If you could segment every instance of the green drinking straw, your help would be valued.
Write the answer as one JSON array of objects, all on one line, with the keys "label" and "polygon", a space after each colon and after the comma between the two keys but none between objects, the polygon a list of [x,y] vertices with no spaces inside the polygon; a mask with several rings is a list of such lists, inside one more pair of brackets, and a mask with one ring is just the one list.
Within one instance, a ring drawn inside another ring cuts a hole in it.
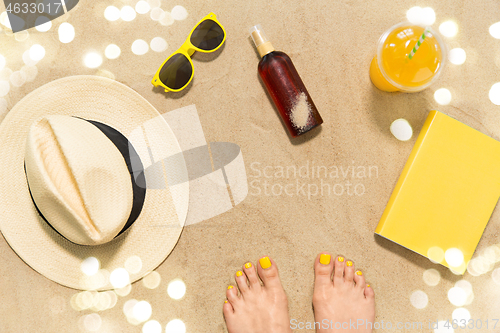
[{"label": "green drinking straw", "polygon": [[423,33],[410,53],[408,57],[411,60],[419,48],[421,44],[422,44],[426,37],[426,33],[428,33],[430,29],[429,27],[426,27]]}]

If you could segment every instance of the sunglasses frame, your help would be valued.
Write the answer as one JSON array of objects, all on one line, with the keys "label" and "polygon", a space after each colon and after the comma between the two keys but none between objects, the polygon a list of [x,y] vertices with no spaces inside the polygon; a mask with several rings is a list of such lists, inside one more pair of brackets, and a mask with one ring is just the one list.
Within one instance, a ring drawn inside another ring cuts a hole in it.
[{"label": "sunglasses frame", "polygon": [[[224,43],[226,38],[226,32],[224,28],[217,19],[216,15],[212,12],[211,12],[196,24],[192,29],[187,38],[180,48],[169,56],[162,64],[158,69],[156,73],[151,82],[155,87],[162,86],[165,90],[165,92],[177,92],[182,90],[189,85],[192,80],[194,76],[194,66],[191,57],[196,50],[198,52],[209,53],[213,52],[220,48]],[[188,60],[192,68],[192,73],[190,78],[185,85],[178,89],[174,89],[166,86],[160,79],[159,75],[161,70],[167,61],[171,58],[177,54],[181,54],[185,56]],[[192,35],[194,31],[200,24],[207,20],[211,20],[218,24],[221,28],[224,34],[222,42],[215,49],[211,50],[204,50],[197,47],[192,44],[190,40]]]}]

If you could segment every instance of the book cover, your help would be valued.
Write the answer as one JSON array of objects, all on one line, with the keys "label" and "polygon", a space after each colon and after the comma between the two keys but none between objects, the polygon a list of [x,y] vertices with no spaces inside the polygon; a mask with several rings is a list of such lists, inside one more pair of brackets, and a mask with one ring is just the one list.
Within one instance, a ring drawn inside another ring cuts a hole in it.
[{"label": "book cover", "polygon": [[377,227],[375,233],[447,267],[460,274],[464,273],[500,196],[500,142],[436,110],[430,112],[399,178]]}]

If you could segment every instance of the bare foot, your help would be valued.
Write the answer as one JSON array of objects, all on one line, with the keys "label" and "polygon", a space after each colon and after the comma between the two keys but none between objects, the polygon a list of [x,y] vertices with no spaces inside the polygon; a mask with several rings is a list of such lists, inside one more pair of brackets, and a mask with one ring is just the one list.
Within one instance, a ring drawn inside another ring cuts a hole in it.
[{"label": "bare foot", "polygon": [[372,332],[372,328],[375,318],[375,302],[373,289],[368,285],[366,285],[364,277],[360,271],[355,271],[353,261],[347,261],[342,257],[332,258],[330,254],[324,253],[316,257],[315,266],[315,282],[313,300],[315,319],[320,325],[317,329],[317,333],[348,332],[356,332],[363,333]]},{"label": "bare foot", "polygon": [[[267,257],[263,257],[259,261],[257,269],[258,275],[254,266],[250,263],[245,264],[242,271],[238,271],[235,278],[240,294],[233,286],[229,286],[226,294],[227,300],[223,307],[223,311],[229,333],[291,333],[287,298],[280,281],[276,264],[273,260]],[[263,284],[262,286],[259,280],[259,276]]]}]

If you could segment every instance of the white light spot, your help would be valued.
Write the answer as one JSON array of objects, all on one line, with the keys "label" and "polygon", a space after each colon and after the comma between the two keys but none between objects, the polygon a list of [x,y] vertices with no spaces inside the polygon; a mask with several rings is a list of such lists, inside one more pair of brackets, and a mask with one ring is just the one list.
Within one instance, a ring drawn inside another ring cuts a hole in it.
[{"label": "white light spot", "polygon": [[[496,268],[498,269],[493,270],[492,274],[492,278],[494,282],[498,285],[500,285],[500,268]],[[0,113],[2,108],[0,102]],[[1,99],[0,101],[1,103]],[[6,105],[5,106],[6,108]]]},{"label": "white light spot", "polygon": [[456,248],[451,248],[445,251],[445,259],[448,264],[452,267],[459,267],[463,264],[464,260],[464,257],[462,251]]},{"label": "white light spot", "polygon": [[100,267],[100,264],[98,259],[94,257],[88,257],[82,261],[81,268],[82,272],[88,276],[91,276],[97,273]]},{"label": "white light spot", "polygon": [[473,291],[471,283],[465,280],[460,280],[456,282],[454,286],[458,288],[461,288],[465,293],[468,298],[472,293],[473,295]]},{"label": "white light spot", "polygon": [[139,0],[141,1],[138,1],[135,7],[136,12],[140,14],[146,14],[151,9],[149,4],[145,1],[143,0]]},{"label": "white light spot", "polygon": [[8,104],[6,99],[2,98],[0,98],[0,115],[3,115],[7,110]]},{"label": "white light spot", "polygon": [[142,322],[146,321],[151,317],[152,313],[152,308],[150,304],[146,301],[139,301],[133,308],[133,315],[138,321]]},{"label": "white light spot", "polygon": [[394,121],[393,121],[391,125],[390,126],[390,130],[393,135],[399,140],[402,141],[406,141],[410,139],[411,139],[413,133],[412,128],[408,121],[404,119],[398,119]]},{"label": "white light spot", "polygon": [[109,6],[105,9],[104,13],[104,17],[109,21],[115,21],[119,19],[121,14],[120,10],[117,7],[113,6]]},{"label": "white light spot", "polygon": [[20,71],[16,71],[11,74],[10,79],[11,84],[16,87],[21,87],[26,81],[26,75]]},{"label": "white light spot", "polygon": [[466,52],[461,48],[455,48],[449,51],[449,58],[450,62],[456,65],[460,65],[464,63],[466,59]]},{"label": "white light spot", "polygon": [[65,22],[59,26],[58,31],[59,38],[60,42],[65,43],[70,43],[75,37],[75,30],[73,26],[69,23]]},{"label": "white light spot", "polygon": [[438,327],[436,328],[434,328],[434,333],[454,333],[454,329],[453,329],[451,324],[450,321],[439,321],[438,323]]},{"label": "white light spot", "polygon": [[170,12],[166,11],[165,11],[163,16],[164,17],[160,19],[160,24],[162,24],[164,26],[168,26],[172,25],[175,21],[172,17]]},{"label": "white light spot", "polygon": [[11,75],[13,71],[9,68],[5,68],[2,70],[0,70],[0,81],[4,80],[8,81],[10,79],[10,75]]},{"label": "white light spot", "polygon": [[35,22],[36,27],[35,27],[37,31],[42,32],[47,32],[52,27],[52,23],[47,17],[43,16],[38,16]]},{"label": "white light spot", "polygon": [[489,28],[489,32],[493,38],[500,39],[500,22],[499,22],[492,24]]},{"label": "white light spot", "polygon": [[10,90],[10,85],[8,81],[2,81],[4,80],[0,81],[0,97],[6,96],[9,92]]},{"label": "white light spot", "polygon": [[168,294],[172,299],[176,299],[176,300],[180,299],[185,295],[186,291],[186,287],[185,283],[181,280],[177,279],[170,282],[167,289]]},{"label": "white light spot", "polygon": [[429,26],[435,23],[436,17],[435,11],[431,8],[430,7],[426,7],[422,9],[422,24],[426,26]]},{"label": "white light spot", "polygon": [[162,327],[160,323],[158,321],[154,320],[149,320],[151,321],[146,322],[143,327],[142,329],[142,333],[162,333]]},{"label": "white light spot", "polygon": [[187,10],[182,6],[178,5],[174,7],[171,12],[171,15],[174,20],[182,20],[186,19],[188,15]]},{"label": "white light spot", "polygon": [[105,54],[106,58],[111,59],[115,59],[119,57],[121,53],[121,49],[116,45],[115,44],[111,44],[107,46],[105,50]]},{"label": "white light spot", "polygon": [[2,69],[4,68],[6,64],[6,60],[4,56],[2,55],[0,55],[0,70],[4,70]]},{"label": "white light spot", "polygon": [[120,13],[120,17],[125,21],[131,21],[135,19],[136,17],[136,11],[130,6],[125,6],[121,9]]},{"label": "white light spot", "polygon": [[7,12],[2,12],[0,15],[0,23],[4,25],[6,27],[10,29],[11,29],[11,27],[10,22],[8,17]]},{"label": "white light spot", "polygon": [[94,52],[89,52],[84,58],[84,64],[89,68],[95,68],[99,67],[102,63],[103,60],[101,55],[98,54]]},{"label": "white light spot", "polygon": [[500,82],[496,82],[498,83],[493,84],[489,92],[489,98],[493,104],[498,105],[500,105]]},{"label": "white light spot", "polygon": [[158,7],[156,7],[151,10],[150,15],[151,19],[155,21],[161,20],[164,16],[165,15],[164,11],[160,8]]},{"label": "white light spot", "polygon": [[171,321],[166,325],[165,333],[185,333],[186,331],[186,327],[183,321],[179,319],[175,319]]},{"label": "white light spot", "polygon": [[463,289],[459,287],[452,287],[448,292],[448,298],[451,303],[456,306],[464,306],[467,300],[467,295],[464,289]]},{"label": "white light spot", "polygon": [[99,292],[94,295],[94,299],[93,304],[91,308],[91,310],[96,311],[102,311],[107,310],[111,303],[111,298],[108,293],[104,292]]},{"label": "white light spot", "polygon": [[29,55],[32,60],[37,62],[44,58],[45,54],[45,50],[44,47],[39,44],[35,44],[33,45],[32,45],[29,51]]},{"label": "white light spot", "polygon": [[444,88],[443,88],[436,90],[434,94],[434,97],[437,103],[441,105],[448,105],[451,101],[452,98],[451,93],[448,89]]},{"label": "white light spot", "polygon": [[467,309],[463,308],[458,308],[454,310],[452,314],[452,319],[457,321],[458,322],[463,321],[468,322],[471,317],[470,313]]},{"label": "white light spot", "polygon": [[440,247],[435,246],[430,248],[429,247],[427,254],[428,258],[434,263],[440,263],[443,261],[445,253],[444,252]]},{"label": "white light spot", "polygon": [[119,288],[115,288],[114,291],[118,296],[124,297],[129,295],[131,291],[132,287],[131,284],[127,284],[125,287]]},{"label": "white light spot", "polygon": [[414,291],[410,297],[410,301],[413,306],[418,309],[422,309],[426,307],[428,303],[428,297],[426,293],[420,290],[416,290],[418,291]]},{"label": "white light spot", "polygon": [[149,289],[156,289],[159,285],[161,281],[161,277],[159,273],[155,271],[151,272],[151,273],[144,277],[142,281],[144,286]]},{"label": "white light spot", "polygon": [[147,0],[148,3],[152,9],[155,8],[160,7],[161,5],[161,0]]},{"label": "white light spot", "polygon": [[124,266],[127,271],[132,274],[138,273],[142,268],[142,261],[140,257],[135,255],[133,255],[126,260]]},{"label": "white light spot", "polygon": [[409,21],[414,24],[420,24],[422,20],[423,13],[423,9],[421,7],[417,6],[415,7],[413,7],[408,10],[406,15],[408,20]]},{"label": "white light spot", "polygon": [[133,317],[133,309],[138,302],[138,301],[134,299],[129,299],[131,300],[126,301],[123,306],[123,311],[126,317]]},{"label": "white light spot", "polygon": [[77,306],[78,309],[83,310],[90,308],[93,304],[94,298],[93,294],[89,291],[85,291],[77,294],[75,302]]},{"label": "white light spot", "polygon": [[27,65],[32,66],[36,65],[38,61],[31,59],[30,55],[30,51],[29,49],[25,51],[22,56],[23,62]]},{"label": "white light spot", "polygon": [[85,327],[88,331],[93,332],[97,331],[101,328],[102,322],[100,315],[96,313],[93,313],[86,316],[85,317],[83,321]]},{"label": "white light spot", "polygon": [[439,284],[441,277],[439,271],[438,271],[434,269],[427,269],[423,274],[423,279],[426,284],[430,286],[435,286]]},{"label": "white light spot", "polygon": [[149,49],[149,46],[147,42],[141,39],[138,39],[134,41],[131,48],[133,53],[137,55],[143,55],[147,53]]},{"label": "white light spot", "polygon": [[161,52],[166,50],[168,46],[167,42],[163,38],[159,37],[156,37],[152,39],[150,45],[151,49],[156,52]]},{"label": "white light spot", "polygon": [[29,32],[27,30],[23,30],[25,31],[22,31],[15,33],[15,39],[20,42],[25,40],[29,38]]},{"label": "white light spot", "polygon": [[113,270],[111,274],[110,275],[110,283],[112,284],[114,288],[122,288],[126,286],[126,285],[130,283],[129,274],[124,268],[118,268],[114,270]]},{"label": "white light spot", "polygon": [[442,35],[446,37],[455,37],[458,32],[458,27],[456,23],[452,21],[447,21],[442,23],[441,23],[439,27],[439,30]]}]

